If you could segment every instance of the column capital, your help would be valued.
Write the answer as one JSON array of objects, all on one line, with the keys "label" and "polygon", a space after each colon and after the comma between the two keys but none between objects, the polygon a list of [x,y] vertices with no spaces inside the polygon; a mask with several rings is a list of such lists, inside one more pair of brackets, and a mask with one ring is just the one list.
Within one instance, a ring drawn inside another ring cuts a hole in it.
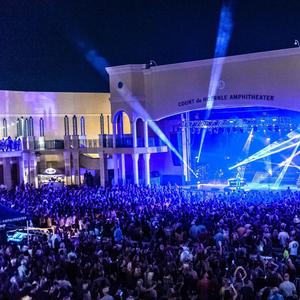
[{"label": "column capital", "polygon": [[138,160],[139,159],[139,155],[141,154],[138,153],[132,153],[134,154],[130,154],[132,155],[132,159],[134,160]]},{"label": "column capital", "polygon": [[143,158],[146,160],[150,160],[151,154],[152,153],[143,153]]}]

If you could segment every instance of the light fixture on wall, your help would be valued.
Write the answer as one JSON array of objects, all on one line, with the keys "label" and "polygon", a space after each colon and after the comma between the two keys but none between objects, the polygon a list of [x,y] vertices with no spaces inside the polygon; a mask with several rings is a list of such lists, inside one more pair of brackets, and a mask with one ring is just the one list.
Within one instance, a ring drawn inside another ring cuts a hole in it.
[{"label": "light fixture on wall", "polygon": [[146,69],[150,69],[151,67],[158,66],[157,62],[154,60],[150,60],[149,63],[146,63],[145,66]]},{"label": "light fixture on wall", "polygon": [[49,168],[47,168],[44,172],[48,175],[54,175],[56,173],[56,169],[55,169],[51,167]]}]

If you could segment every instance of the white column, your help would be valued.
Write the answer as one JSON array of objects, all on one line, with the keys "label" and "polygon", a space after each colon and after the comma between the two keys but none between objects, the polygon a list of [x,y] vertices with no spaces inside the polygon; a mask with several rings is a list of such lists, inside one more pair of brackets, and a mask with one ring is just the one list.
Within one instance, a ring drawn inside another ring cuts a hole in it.
[{"label": "white column", "polygon": [[80,142],[79,135],[72,135],[71,144],[73,149],[78,149],[80,146]]},{"label": "white column", "polygon": [[72,179],[71,160],[71,155],[70,151],[66,150],[64,152],[65,173],[65,184],[67,185],[71,185],[72,183]]},{"label": "white column", "polygon": [[[187,139],[186,126],[183,126],[182,129],[181,137],[182,139],[182,155],[183,161],[187,162],[188,153],[187,152]],[[182,163],[183,170],[183,174],[185,178],[185,181],[188,181],[188,171],[187,164]],[[181,120],[184,125],[187,121],[185,118],[184,114],[181,114]]]},{"label": "white column", "polygon": [[133,148],[136,148],[137,146],[137,134],[136,121],[133,121],[131,124],[132,133],[133,143]]},{"label": "white column", "polygon": [[11,168],[10,158],[4,158],[3,161],[3,169],[4,185],[8,188],[6,189],[11,189],[12,185]]},{"label": "white column", "polygon": [[113,131],[113,148],[116,148],[116,125],[117,127],[116,123],[112,123]]},{"label": "white column", "polygon": [[21,157],[18,158],[19,172],[19,184],[22,184],[24,181],[24,173],[23,158]]},{"label": "white column", "polygon": [[24,184],[26,184],[30,182],[30,156],[28,152],[23,152],[22,154],[22,158],[21,165],[22,163],[23,174]]},{"label": "white column", "polygon": [[145,186],[149,186],[150,184],[150,153],[144,153],[143,156],[144,162],[145,178]]},{"label": "white column", "polygon": [[125,155],[123,152],[121,155],[121,171],[122,185],[125,185],[126,183],[126,172],[125,159]]},{"label": "white column", "polygon": [[[41,150],[45,150],[45,137],[43,136],[39,136],[38,139],[38,149]],[[66,141],[65,144],[66,146]]]},{"label": "white column", "polygon": [[135,185],[139,185],[139,177],[138,166],[139,154],[137,153],[133,153],[135,154],[132,154],[133,163],[133,167],[134,183]]},{"label": "white column", "polygon": [[114,185],[118,185],[119,181],[118,166],[118,154],[113,154],[113,158],[114,170]]},{"label": "white column", "polygon": [[[190,165],[191,155],[191,146],[190,148],[191,140],[191,131],[190,126],[187,126],[186,129],[186,149],[187,155],[186,162],[187,166],[191,166]],[[191,181],[191,173],[189,168],[187,167],[187,174],[186,181],[189,182]],[[187,124],[189,124],[190,118],[190,113],[188,112],[186,112],[186,118]]]},{"label": "white column", "polygon": [[144,147],[148,147],[149,146],[148,135],[148,121],[144,121]]},{"label": "white column", "polygon": [[81,181],[80,183],[80,174],[79,157],[79,152],[77,151],[73,151],[72,154],[72,158],[74,174],[74,184],[76,185],[80,185]]},{"label": "white column", "polygon": [[29,171],[30,169],[29,175],[30,173],[29,177],[30,183],[34,185],[36,187],[38,187],[37,169],[37,162],[35,153],[34,152],[29,154],[30,159],[29,164]]},{"label": "white column", "polygon": [[27,149],[30,149],[28,150],[34,151],[34,137],[32,136],[28,136],[27,138],[26,136],[27,144]]},{"label": "white column", "polygon": [[100,173],[99,171],[100,175],[100,183],[101,187],[105,187],[106,182],[106,178],[105,173],[106,175],[105,161],[104,152],[102,151],[100,152],[99,153],[99,167]]},{"label": "white column", "polygon": [[103,148],[104,146],[104,135],[100,134],[98,136],[99,144],[99,148]]}]

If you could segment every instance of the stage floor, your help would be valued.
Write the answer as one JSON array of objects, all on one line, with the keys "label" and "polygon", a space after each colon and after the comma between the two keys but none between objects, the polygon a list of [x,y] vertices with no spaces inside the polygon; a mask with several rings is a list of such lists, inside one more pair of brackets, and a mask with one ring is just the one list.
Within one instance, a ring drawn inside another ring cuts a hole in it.
[{"label": "stage floor", "polygon": [[[272,184],[254,183],[250,183],[241,187],[242,190],[246,191],[257,190],[263,191],[274,190],[272,191],[281,190],[286,190],[289,188],[292,190],[299,190],[299,188],[295,185],[282,185],[277,188],[273,185]],[[195,185],[191,185],[183,186],[183,188],[187,189],[207,191],[214,191],[214,192],[218,191],[222,192],[229,189],[231,190],[235,190],[235,187],[231,187],[227,184],[223,183],[218,183],[213,182],[209,183]]]}]

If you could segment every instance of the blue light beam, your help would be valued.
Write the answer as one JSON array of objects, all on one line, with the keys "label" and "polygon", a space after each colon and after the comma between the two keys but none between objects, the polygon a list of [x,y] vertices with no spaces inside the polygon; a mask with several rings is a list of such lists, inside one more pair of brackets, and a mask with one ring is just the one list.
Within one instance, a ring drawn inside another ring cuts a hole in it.
[{"label": "blue light beam", "polygon": [[[217,37],[213,64],[211,74],[208,93],[208,99],[206,105],[206,110],[205,119],[208,119],[210,117],[211,109],[213,108],[214,100],[221,75],[224,61],[224,57],[226,56],[228,47],[232,32],[233,25],[232,12],[232,1],[227,1],[222,7],[220,17]],[[207,133],[207,129],[205,127],[202,132],[201,137],[199,149],[197,158],[197,162],[201,161],[200,160],[204,142]]]},{"label": "blue light beam", "polygon": [[126,99],[126,103],[128,103],[139,117],[140,115],[144,120],[148,120],[148,123],[151,128],[157,135],[168,147],[180,160],[192,173],[197,179],[197,175],[191,167],[183,158],[164,133],[162,131],[155,122],[151,120],[151,118],[144,108],[142,106],[136,97],[132,95],[130,91],[127,86],[123,86],[123,88],[118,90],[119,94],[124,98]]},{"label": "blue light beam", "polygon": [[300,144],[300,142],[298,142],[298,143],[295,147],[290,157],[287,159],[285,164],[281,172],[275,182],[274,187],[276,189],[278,189],[291,163],[294,158],[297,154],[297,151]]},{"label": "blue light beam", "polygon": [[280,143],[277,141],[271,144],[242,161],[233,166],[228,169],[231,170],[244,165],[266,157],[283,151],[287,149],[292,148],[296,146],[298,142],[291,142],[298,139],[300,139],[300,134],[297,132],[293,132],[289,134],[288,135],[289,139],[284,141]]}]

